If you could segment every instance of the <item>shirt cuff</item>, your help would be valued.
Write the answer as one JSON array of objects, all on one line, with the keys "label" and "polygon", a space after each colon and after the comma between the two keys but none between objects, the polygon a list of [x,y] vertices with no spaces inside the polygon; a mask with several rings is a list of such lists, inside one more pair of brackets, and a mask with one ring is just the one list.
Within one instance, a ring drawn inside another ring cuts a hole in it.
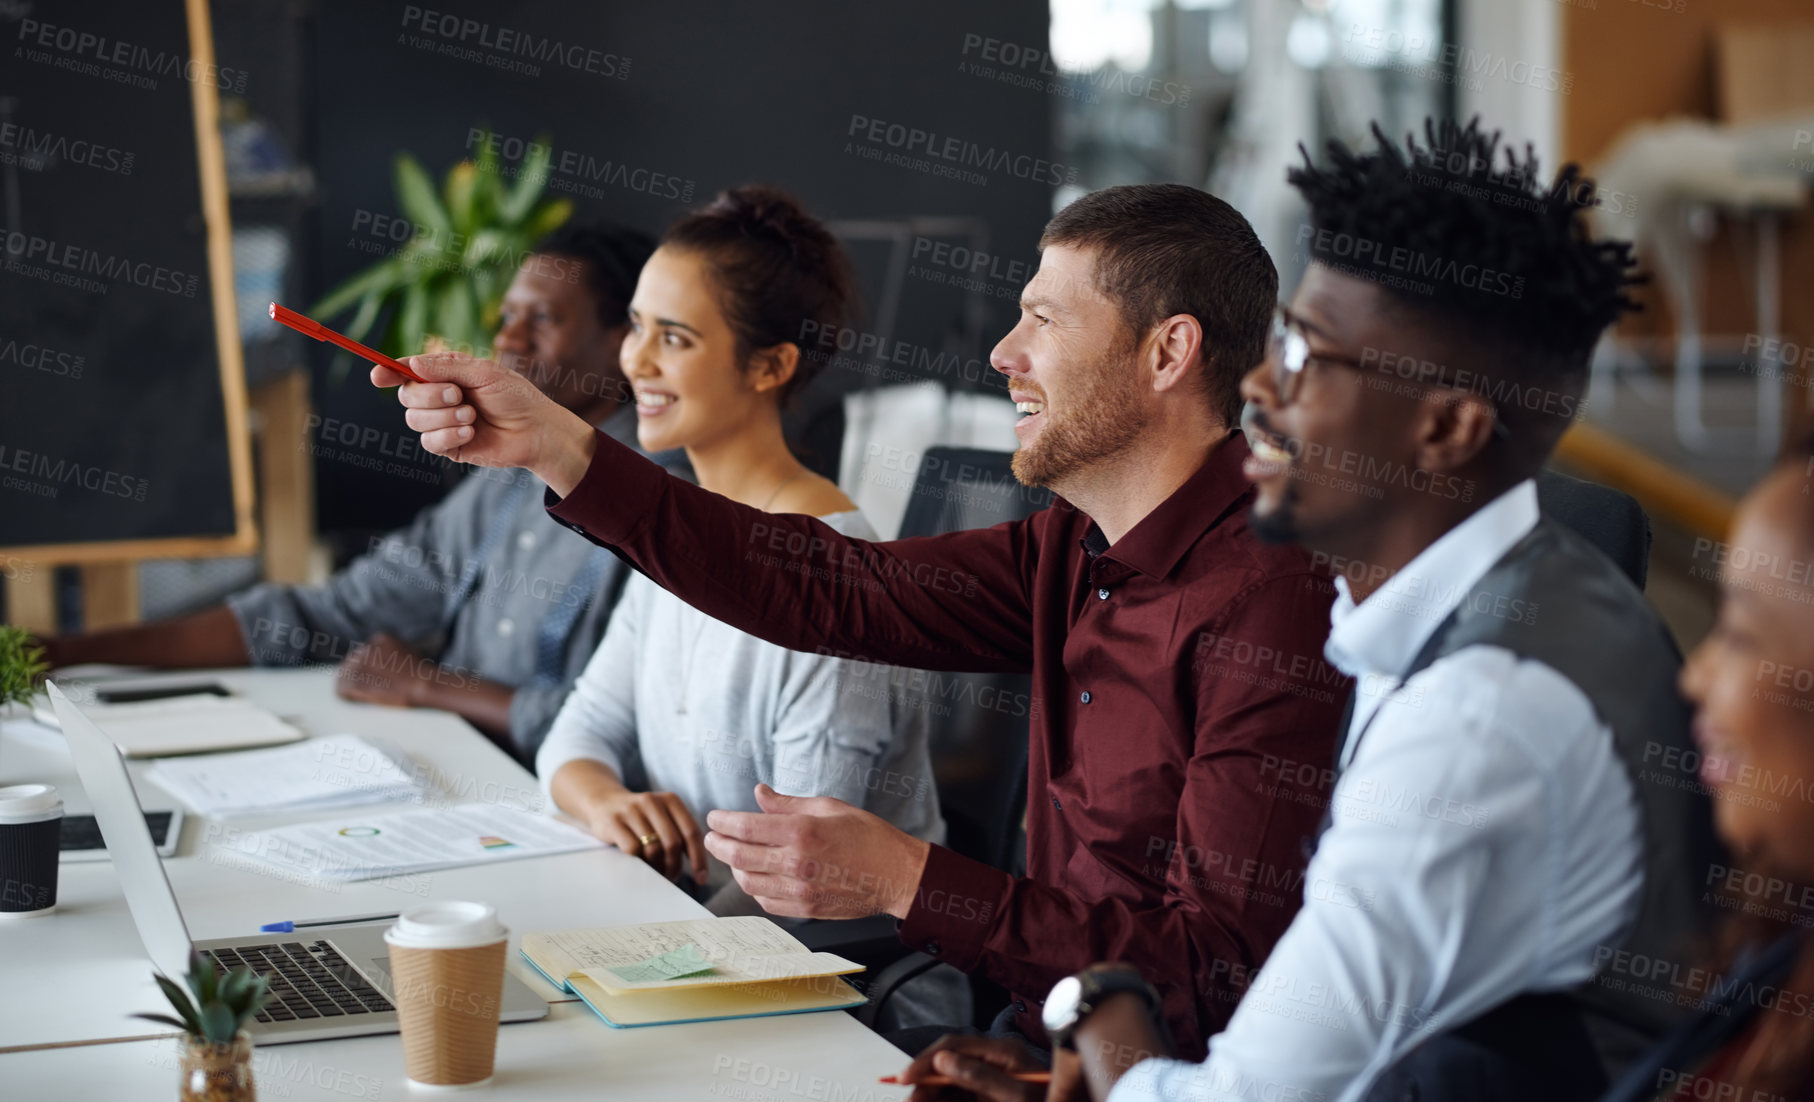
[{"label": "shirt cuff", "polygon": [[923,873],[907,916],[902,920],[898,934],[903,942],[963,971],[973,971],[1002,910],[1013,879],[1008,874],[936,844],[930,848]]},{"label": "shirt cuff", "polygon": [[551,488],[544,493],[544,504],[554,521],[602,546],[622,545],[653,515],[666,488],[667,473],[658,465],[602,432],[595,431],[596,445],[593,457],[582,479],[565,498],[558,499]]},{"label": "shirt cuff", "polygon": [[1106,1102],[1157,1102],[1166,1097],[1165,1090],[1167,1085],[1160,1073],[1169,1065],[1175,1070],[1191,1070],[1195,1065],[1183,1065],[1176,1061],[1149,1058],[1140,1062],[1130,1069],[1118,1080],[1108,1096]]}]

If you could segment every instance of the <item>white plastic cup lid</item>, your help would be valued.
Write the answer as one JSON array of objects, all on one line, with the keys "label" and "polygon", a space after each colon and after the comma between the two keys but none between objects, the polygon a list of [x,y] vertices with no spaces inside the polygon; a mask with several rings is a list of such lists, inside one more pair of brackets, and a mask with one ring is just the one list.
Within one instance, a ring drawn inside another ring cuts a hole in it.
[{"label": "white plastic cup lid", "polygon": [[476,902],[439,902],[416,907],[403,912],[395,924],[384,934],[387,944],[407,948],[440,949],[463,948],[493,944],[508,937],[508,929],[498,920],[494,906]]},{"label": "white plastic cup lid", "polygon": [[63,810],[60,798],[55,787],[48,784],[23,784],[0,787],[0,824],[22,824],[40,821],[61,816]]}]

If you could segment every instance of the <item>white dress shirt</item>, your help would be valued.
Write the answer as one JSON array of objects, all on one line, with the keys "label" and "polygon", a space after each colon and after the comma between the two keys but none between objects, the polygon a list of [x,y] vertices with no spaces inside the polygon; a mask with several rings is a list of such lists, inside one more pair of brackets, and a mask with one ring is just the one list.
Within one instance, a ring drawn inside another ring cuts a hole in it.
[{"label": "white dress shirt", "polygon": [[[1615,942],[1636,915],[1642,876],[1642,844],[1636,800],[1608,728],[1596,717],[1585,694],[1551,667],[1493,646],[1472,645],[1442,658],[1399,686],[1400,678],[1436,627],[1539,518],[1535,484],[1526,480],[1435,541],[1358,606],[1340,580],[1326,657],[1358,682],[1345,765],[1332,793],[1332,820],[1305,872],[1303,908],[1251,981],[1226,1030],[1214,1038],[1203,1064],[1154,1059],[1138,1064],[1116,1085],[1109,1102],[1168,1099],[1306,1102],[1359,1099],[1384,1069],[1426,1037],[1457,1027],[1520,993],[1570,988],[1592,977],[1596,947]],[[1507,616],[1542,615],[1521,601],[1502,603]]]}]

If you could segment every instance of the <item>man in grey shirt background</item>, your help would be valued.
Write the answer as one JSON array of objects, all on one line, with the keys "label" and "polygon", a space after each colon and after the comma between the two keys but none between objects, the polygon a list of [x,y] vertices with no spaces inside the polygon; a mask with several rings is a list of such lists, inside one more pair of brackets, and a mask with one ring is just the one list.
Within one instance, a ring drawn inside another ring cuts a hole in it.
[{"label": "man in grey shirt background", "polygon": [[[522,471],[473,471],[442,501],[423,510],[409,526],[375,540],[367,552],[319,586],[263,583],[198,613],[151,624],[43,641],[53,667],[97,661],[171,669],[338,662],[337,692],[345,698],[399,706],[431,706],[458,713],[521,761],[531,763],[567,692],[601,639],[629,570],[617,557],[567,533],[546,514],[537,480]],[[544,393],[623,443],[636,448],[636,414],[618,363],[629,298],[654,242],[637,232],[619,228],[568,227],[551,234],[521,265],[505,297],[493,348],[502,363],[531,378]],[[688,476],[683,452],[653,457],[673,472]]]}]

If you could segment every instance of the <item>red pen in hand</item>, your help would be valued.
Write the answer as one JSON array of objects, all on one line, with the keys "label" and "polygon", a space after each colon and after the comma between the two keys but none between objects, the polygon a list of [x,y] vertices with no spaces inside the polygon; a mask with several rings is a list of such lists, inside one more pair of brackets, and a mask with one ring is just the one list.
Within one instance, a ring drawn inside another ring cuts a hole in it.
[{"label": "red pen in hand", "polygon": [[[878,1083],[892,1085],[906,1085],[932,1087],[958,1086],[960,1081],[947,1075],[935,1075],[924,1077],[912,1084],[904,1084],[899,1076],[886,1076],[879,1079]],[[1049,1084],[1052,1076],[1049,1071],[1011,1073],[1011,1077],[1017,1081],[1032,1084]]]},{"label": "red pen in hand", "polygon": [[367,361],[390,368],[416,382],[427,382],[401,362],[367,347],[295,311],[272,302],[269,308],[270,318],[316,340],[327,341]]}]

